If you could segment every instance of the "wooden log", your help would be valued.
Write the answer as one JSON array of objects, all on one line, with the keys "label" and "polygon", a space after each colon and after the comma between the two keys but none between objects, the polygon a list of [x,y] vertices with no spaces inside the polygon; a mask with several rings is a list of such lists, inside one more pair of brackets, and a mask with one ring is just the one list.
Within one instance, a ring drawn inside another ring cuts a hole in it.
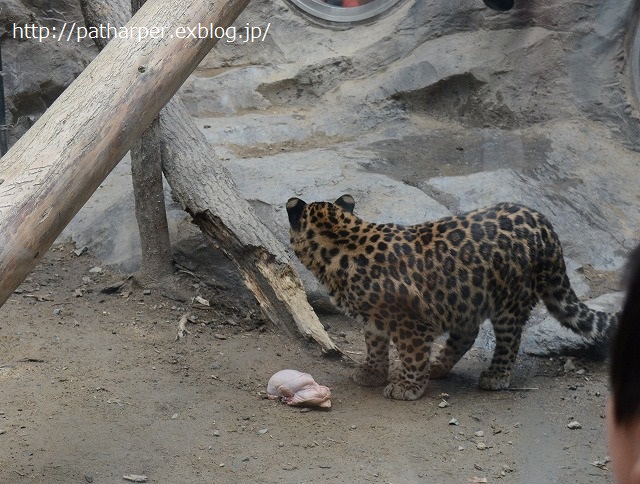
[{"label": "wooden log", "polygon": [[339,350],[327,334],[307,300],[302,283],[285,248],[258,218],[250,204],[240,197],[231,176],[217,159],[213,149],[193,122],[182,102],[174,97],[163,110],[159,120],[161,136],[163,170],[175,198],[179,200],[212,244],[220,248],[236,265],[242,273],[245,283],[254,295],[265,313],[278,327],[286,329],[292,334],[300,334],[317,342],[325,354],[339,354]]},{"label": "wooden log", "polygon": [[[199,25],[229,26],[247,5],[248,0],[231,0],[216,2],[205,0],[149,0],[126,25],[131,35],[115,37],[86,69],[0,161],[0,305],[4,302],[43,256],[61,232],[156,115],[216,42],[215,38],[194,38],[185,34]],[[157,28],[164,35],[149,35],[149,27]]]}]

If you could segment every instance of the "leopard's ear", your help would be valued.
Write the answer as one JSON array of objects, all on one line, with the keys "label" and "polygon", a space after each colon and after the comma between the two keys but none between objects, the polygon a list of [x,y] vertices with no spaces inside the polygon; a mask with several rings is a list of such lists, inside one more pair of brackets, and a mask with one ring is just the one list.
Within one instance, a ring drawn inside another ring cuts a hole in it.
[{"label": "leopard's ear", "polygon": [[349,213],[353,213],[355,205],[355,201],[353,197],[349,194],[345,194],[338,198],[334,203]]},{"label": "leopard's ear", "polygon": [[307,204],[302,200],[294,197],[289,199],[286,204],[286,207],[290,224],[293,230],[300,230],[300,217],[303,211]]}]

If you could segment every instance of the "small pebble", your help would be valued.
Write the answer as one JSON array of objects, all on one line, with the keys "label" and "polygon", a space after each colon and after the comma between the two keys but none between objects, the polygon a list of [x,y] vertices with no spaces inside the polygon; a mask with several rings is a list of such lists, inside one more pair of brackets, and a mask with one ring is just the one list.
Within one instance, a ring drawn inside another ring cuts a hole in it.
[{"label": "small pebble", "polygon": [[87,251],[87,247],[85,246],[82,247],[73,251],[76,256],[80,256],[86,252]]},{"label": "small pebble", "polygon": [[449,403],[447,401],[443,400],[443,401],[439,403],[438,407],[440,408],[444,408],[449,407]]},{"label": "small pebble", "polygon": [[151,294],[151,290],[147,289],[146,289],[144,290],[143,291],[143,295],[149,295]]},{"label": "small pebble", "polygon": [[477,431],[473,434],[477,437],[482,437],[484,436],[484,432],[482,431]]},{"label": "small pebble", "polygon": [[92,268],[89,271],[89,273],[101,273],[103,269],[97,266]]},{"label": "small pebble", "polygon": [[453,418],[449,421],[449,425],[457,425],[455,426],[459,425],[459,421],[455,418]]},{"label": "small pebble", "polygon": [[123,475],[123,479],[131,482],[140,483],[145,483],[148,481],[148,477],[145,475],[135,475],[131,474],[133,475]]},{"label": "small pebble", "polygon": [[218,430],[214,430],[213,433],[214,436],[219,437],[221,435],[219,431]]},{"label": "small pebble", "polygon": [[570,422],[567,425],[568,428],[573,430],[574,429],[581,429],[582,427],[582,426],[578,421],[574,420]]},{"label": "small pebble", "polygon": [[571,359],[567,359],[564,365],[564,371],[566,372],[575,371],[576,369],[575,365]]},{"label": "small pebble", "polygon": [[256,432],[261,435],[268,433],[268,429],[264,428],[266,429],[261,429]]},{"label": "small pebble", "polygon": [[62,313],[62,308],[56,308],[53,310],[53,314],[56,315],[61,315]]},{"label": "small pebble", "polygon": [[178,413],[174,413],[171,417],[172,420],[174,420],[178,419],[179,415]]},{"label": "small pebble", "polygon": [[479,442],[476,444],[476,448],[479,450],[484,450],[488,447],[487,446],[484,442]]},{"label": "small pebble", "polygon": [[463,451],[465,448],[462,446],[458,446],[458,451]]}]

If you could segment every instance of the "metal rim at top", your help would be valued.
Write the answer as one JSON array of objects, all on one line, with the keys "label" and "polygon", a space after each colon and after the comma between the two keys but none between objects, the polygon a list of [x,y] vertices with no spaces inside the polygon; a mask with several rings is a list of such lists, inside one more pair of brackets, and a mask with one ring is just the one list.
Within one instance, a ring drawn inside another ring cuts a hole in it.
[{"label": "metal rim at top", "polygon": [[400,0],[374,0],[364,5],[352,7],[344,7],[331,5],[317,0],[290,0],[299,8],[309,14],[317,18],[328,21],[341,23],[356,22],[372,18],[384,12],[396,4]]}]

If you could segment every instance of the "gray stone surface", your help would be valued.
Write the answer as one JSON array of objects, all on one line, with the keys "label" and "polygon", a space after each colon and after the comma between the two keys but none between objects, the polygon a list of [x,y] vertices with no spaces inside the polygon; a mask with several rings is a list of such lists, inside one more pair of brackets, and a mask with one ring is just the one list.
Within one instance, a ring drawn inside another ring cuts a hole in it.
[{"label": "gray stone surface", "polygon": [[504,15],[486,10],[480,2],[425,2],[404,4],[378,22],[341,31],[306,25],[303,18],[283,8],[266,14],[271,3],[254,2],[241,18],[253,24],[266,16],[271,20],[271,32],[266,43],[241,46],[223,46],[211,53],[182,91],[208,138],[222,154],[245,196],[276,207],[276,213],[290,195],[311,199],[332,199],[344,188],[356,197],[358,213],[368,219],[412,222],[507,200],[524,203],[547,214],[561,235],[567,256],[600,269],[620,269],[629,250],[639,241],[640,213],[633,183],[640,181],[637,152],[637,112],[624,67],[625,37],[631,28],[627,20],[635,2],[627,0],[613,6],[597,1],[569,5],[555,0],[523,5]]},{"label": "gray stone surface", "polygon": [[7,108],[7,121],[9,125],[9,143],[13,144],[39,117],[90,62],[98,51],[91,40],[80,42],[63,40],[26,38],[26,33],[22,35],[14,26],[22,27],[26,24],[60,29],[63,23],[68,22],[67,32],[75,21],[79,25],[84,25],[77,1],[63,0],[51,0],[44,2],[36,0],[3,0],[0,6],[0,35],[2,43],[2,66]]}]

